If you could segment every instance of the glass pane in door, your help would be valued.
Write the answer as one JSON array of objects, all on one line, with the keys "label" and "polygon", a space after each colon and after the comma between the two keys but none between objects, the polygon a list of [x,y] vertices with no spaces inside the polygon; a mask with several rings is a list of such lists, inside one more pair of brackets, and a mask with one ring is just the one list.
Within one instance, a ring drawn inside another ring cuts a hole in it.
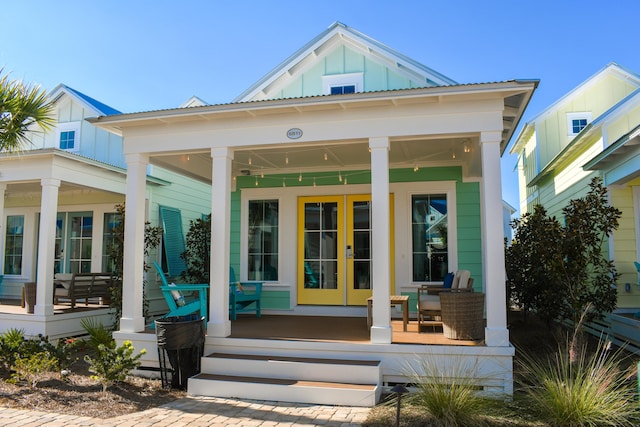
[{"label": "glass pane in door", "polygon": [[337,289],[338,285],[338,261],[337,257],[338,249],[338,207],[336,202],[314,202],[305,204],[304,209],[305,220],[304,243],[304,271],[304,288]]}]

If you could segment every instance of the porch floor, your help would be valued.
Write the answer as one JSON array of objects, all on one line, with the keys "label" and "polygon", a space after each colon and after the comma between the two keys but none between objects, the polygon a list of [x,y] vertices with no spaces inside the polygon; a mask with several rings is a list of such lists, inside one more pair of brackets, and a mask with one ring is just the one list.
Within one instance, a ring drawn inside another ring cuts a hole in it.
[{"label": "porch floor", "polygon": [[[84,301],[77,302],[74,309],[71,308],[70,303],[63,300],[62,303],[54,305],[54,314],[74,313],[99,309],[109,308],[109,305],[95,303],[91,303],[85,305]],[[0,313],[11,314],[19,314],[30,315],[26,312],[26,308],[22,307],[20,299],[0,299]]]},{"label": "porch floor", "polygon": [[[332,341],[366,343],[370,341],[369,331],[366,317],[334,317],[312,316],[276,315],[264,315],[260,318],[249,314],[245,315],[239,315],[236,321],[232,321],[230,338],[314,341]],[[441,327],[423,327],[419,334],[417,320],[410,321],[405,332],[401,320],[392,320],[392,344],[418,344],[472,346],[483,345],[484,341],[451,340],[445,337]]]}]

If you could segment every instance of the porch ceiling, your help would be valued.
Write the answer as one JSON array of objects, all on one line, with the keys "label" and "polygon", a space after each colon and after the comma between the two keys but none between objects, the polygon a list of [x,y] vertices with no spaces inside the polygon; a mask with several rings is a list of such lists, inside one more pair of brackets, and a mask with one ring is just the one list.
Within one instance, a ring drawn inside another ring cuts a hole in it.
[{"label": "porch ceiling", "polygon": [[[235,175],[290,174],[356,169],[370,169],[370,158],[367,140],[344,140],[337,142],[333,141],[328,143],[318,142],[296,146],[258,147],[244,147],[234,152],[233,170]],[[466,176],[480,176],[480,166],[478,136],[460,134],[427,138],[423,137],[396,139],[391,140],[389,158],[390,168],[421,168],[439,166],[462,166]],[[151,163],[211,184],[212,168],[211,152],[182,152],[178,154],[155,155],[150,158]]]}]

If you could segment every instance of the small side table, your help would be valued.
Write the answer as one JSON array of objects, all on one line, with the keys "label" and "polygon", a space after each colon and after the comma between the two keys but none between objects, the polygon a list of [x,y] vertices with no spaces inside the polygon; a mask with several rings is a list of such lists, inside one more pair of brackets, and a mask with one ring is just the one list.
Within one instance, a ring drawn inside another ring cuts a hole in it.
[{"label": "small side table", "polygon": [[[402,306],[403,318],[403,331],[406,332],[407,328],[409,312],[408,306],[409,300],[409,296],[391,295],[390,298],[390,306],[400,305]],[[369,297],[367,300],[367,321],[368,327],[371,327],[372,321],[372,315],[373,297]]]}]

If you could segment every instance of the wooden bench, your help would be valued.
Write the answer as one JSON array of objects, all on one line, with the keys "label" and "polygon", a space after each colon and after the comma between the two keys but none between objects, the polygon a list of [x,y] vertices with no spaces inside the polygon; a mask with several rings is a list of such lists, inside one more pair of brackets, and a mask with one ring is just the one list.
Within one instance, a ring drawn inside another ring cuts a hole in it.
[{"label": "wooden bench", "polygon": [[87,306],[90,299],[100,299],[104,302],[109,300],[111,296],[111,289],[114,283],[114,279],[112,274],[107,272],[101,272],[99,273],[74,273],[70,275],[57,274],[55,279],[54,304],[57,304],[60,298],[62,298],[70,300],[71,308],[75,308],[76,300],[84,300]]}]

